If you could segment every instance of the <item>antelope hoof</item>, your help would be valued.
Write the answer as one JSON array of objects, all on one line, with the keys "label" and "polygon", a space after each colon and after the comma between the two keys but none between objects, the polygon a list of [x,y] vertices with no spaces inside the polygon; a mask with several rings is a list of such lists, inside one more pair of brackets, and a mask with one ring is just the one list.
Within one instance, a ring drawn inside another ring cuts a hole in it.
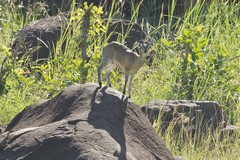
[{"label": "antelope hoof", "polygon": [[101,89],[102,85],[102,82],[99,82],[99,86]]}]

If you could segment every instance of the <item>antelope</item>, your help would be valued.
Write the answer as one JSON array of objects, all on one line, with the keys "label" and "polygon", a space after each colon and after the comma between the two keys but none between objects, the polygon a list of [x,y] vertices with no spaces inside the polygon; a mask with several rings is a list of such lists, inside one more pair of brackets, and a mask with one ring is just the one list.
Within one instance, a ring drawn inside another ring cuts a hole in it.
[{"label": "antelope", "polygon": [[111,87],[111,83],[109,77],[111,70],[118,68],[122,71],[124,72],[125,78],[125,83],[123,89],[123,94],[127,93],[126,92],[126,87],[128,82],[128,89],[129,99],[131,96],[131,85],[134,74],[136,74],[138,70],[142,67],[146,58],[148,49],[149,46],[147,44],[143,44],[137,43],[137,45],[138,53],[133,51],[127,47],[120,43],[114,41],[106,45],[102,50],[102,60],[98,68],[98,82],[101,89],[102,85],[101,78],[101,73],[102,69],[105,69],[105,75],[108,86]]}]

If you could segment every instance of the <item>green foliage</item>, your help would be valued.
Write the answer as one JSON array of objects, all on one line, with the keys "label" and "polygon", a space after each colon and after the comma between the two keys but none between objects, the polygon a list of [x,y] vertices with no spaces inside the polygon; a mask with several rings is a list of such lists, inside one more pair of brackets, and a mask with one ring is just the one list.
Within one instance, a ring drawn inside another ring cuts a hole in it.
[{"label": "green foliage", "polygon": [[178,92],[180,97],[185,97],[188,99],[194,99],[193,93],[194,85],[198,76],[202,76],[198,73],[204,69],[207,69],[203,66],[205,66],[204,58],[205,54],[204,52],[206,48],[207,42],[207,40],[203,31],[203,27],[202,26],[198,26],[196,27],[192,27],[188,29],[184,29],[182,32],[182,35],[178,36],[176,40],[177,45],[181,47],[183,52],[181,56],[182,57],[180,60],[178,68],[179,68],[176,72],[176,81]]},{"label": "green foliage", "polygon": [[[103,24],[102,19],[101,21],[101,16],[103,13],[102,7],[93,6],[92,4],[88,6],[87,3],[88,2],[85,2],[83,7],[77,8],[75,12],[71,15],[70,21],[71,21],[78,24],[78,25],[83,26],[83,24],[81,24],[85,21],[83,19],[86,12],[89,11],[90,11],[90,25],[88,31],[89,39],[94,37],[95,36],[100,34],[98,33],[104,32],[106,31],[106,27]],[[81,32],[80,30],[79,32]]]}]

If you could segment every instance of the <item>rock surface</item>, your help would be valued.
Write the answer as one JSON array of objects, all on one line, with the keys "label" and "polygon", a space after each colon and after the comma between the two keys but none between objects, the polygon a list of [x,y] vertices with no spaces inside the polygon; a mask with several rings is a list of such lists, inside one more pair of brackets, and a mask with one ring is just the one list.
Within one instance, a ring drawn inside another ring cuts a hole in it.
[{"label": "rock surface", "polygon": [[1,134],[0,137],[5,137],[0,140],[0,160],[6,159],[11,160],[19,159],[24,160],[55,160],[99,159],[131,159],[129,160],[144,159],[169,160],[174,159],[169,151],[154,130],[144,114],[138,106],[119,92],[106,86],[100,89],[97,84],[89,84],[73,85],[63,91],[53,99],[41,102],[26,108],[13,119],[7,127],[4,133]]},{"label": "rock surface", "polygon": [[160,119],[161,123],[161,131],[165,131],[171,123],[174,127],[174,132],[178,133],[180,129],[184,127],[184,130],[187,130],[193,133],[193,135],[197,132],[202,133],[210,129],[215,129],[218,127],[226,127],[226,118],[220,106],[217,102],[209,101],[198,101],[178,100],[157,100],[152,102],[142,107],[142,109],[148,117],[151,123]]},{"label": "rock surface", "polygon": [[13,55],[19,59],[24,59],[25,62],[27,58],[28,59],[31,59],[29,60],[37,63],[40,63],[47,59],[50,55],[50,51],[52,51],[55,49],[52,47],[56,46],[57,41],[60,39],[62,31],[66,30],[65,29],[67,20],[66,20],[65,16],[60,15],[52,17],[46,18],[45,18],[38,20],[32,22],[27,25],[18,32],[17,36],[13,42],[11,47]]},{"label": "rock surface", "polygon": [[145,32],[144,32],[139,24],[135,23],[125,20],[118,20],[110,23],[107,32],[107,36],[111,36],[110,37],[108,41],[109,43],[113,41],[117,41],[119,38],[119,40],[124,39],[125,41],[125,45],[131,49],[136,41],[140,41],[145,39],[146,37],[146,36]]},{"label": "rock surface", "polygon": [[222,141],[226,138],[228,138],[229,141],[230,139],[233,143],[236,139],[240,139],[239,132],[240,131],[240,127],[232,125],[228,125],[220,131],[219,137],[219,141]]}]

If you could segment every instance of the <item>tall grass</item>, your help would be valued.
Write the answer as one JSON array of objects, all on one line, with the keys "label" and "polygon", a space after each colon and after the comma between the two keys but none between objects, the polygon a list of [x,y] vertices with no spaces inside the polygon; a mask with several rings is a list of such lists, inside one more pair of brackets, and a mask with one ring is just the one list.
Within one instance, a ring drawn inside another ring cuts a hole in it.
[{"label": "tall grass", "polygon": [[[160,14],[158,19],[154,23],[148,13],[144,14],[144,9],[139,13],[139,7],[142,1],[136,6],[132,4],[133,21],[139,21],[139,19],[144,18],[149,20],[149,37],[155,38],[156,42],[151,49],[155,51],[154,60],[152,66],[144,65],[135,77],[132,86],[133,93],[132,98],[134,102],[141,106],[152,100],[159,99],[189,99],[190,96],[195,100],[213,100],[218,102],[226,113],[229,120],[229,124],[240,126],[240,121],[238,118],[240,115],[240,58],[240,47],[239,43],[240,31],[240,3],[236,1],[232,3],[223,0],[220,2],[214,1],[209,4],[204,1],[199,1],[190,7],[182,17],[177,17],[173,15],[176,4],[175,0],[168,8],[169,15]],[[81,53],[79,49],[79,43],[81,40],[81,35],[79,23],[72,23],[56,45],[54,52],[55,57],[47,63],[33,68],[31,73],[25,68],[17,64],[11,66],[11,61],[9,61],[9,73],[3,84],[6,89],[0,96],[0,126],[4,126],[19,112],[24,108],[42,99],[51,98],[68,86],[75,83],[93,82],[97,82],[97,67],[101,58],[101,48],[108,42],[104,32],[95,37],[91,35],[88,39],[87,55],[91,56],[89,63],[84,63],[81,58]],[[235,138],[227,137],[221,142],[212,137],[218,137],[219,131],[214,133],[208,133],[204,139],[200,139],[200,145],[196,145],[196,141],[189,139],[184,136],[173,136],[171,128],[164,134],[160,134],[173,154],[181,155],[190,159],[236,159],[240,156],[239,133],[236,132]],[[25,17],[10,8],[2,8],[0,12],[0,36],[4,38],[0,38],[0,64],[3,60],[3,57],[8,56],[10,45],[19,29],[35,19],[37,17]],[[122,90],[124,80],[120,72],[116,71],[111,75],[112,85],[115,89]],[[113,3],[107,15],[104,15],[107,20],[106,26],[113,19],[121,17],[121,8],[116,8]],[[118,40],[123,42],[128,32]],[[67,43],[65,50],[61,47],[63,43]],[[72,7],[72,14],[76,13],[76,8]],[[199,39],[204,40],[204,42],[199,41]]]}]

